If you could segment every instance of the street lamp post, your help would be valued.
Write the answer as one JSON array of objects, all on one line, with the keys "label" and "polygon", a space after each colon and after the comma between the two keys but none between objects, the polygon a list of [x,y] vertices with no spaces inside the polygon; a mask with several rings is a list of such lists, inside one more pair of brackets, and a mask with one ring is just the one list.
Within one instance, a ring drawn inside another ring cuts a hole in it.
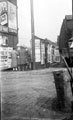
[{"label": "street lamp post", "polygon": [[33,5],[33,0],[30,0],[30,4],[31,12],[31,37],[32,49],[32,60],[33,66],[32,66],[34,70],[35,68],[35,44],[34,31],[34,18]]}]

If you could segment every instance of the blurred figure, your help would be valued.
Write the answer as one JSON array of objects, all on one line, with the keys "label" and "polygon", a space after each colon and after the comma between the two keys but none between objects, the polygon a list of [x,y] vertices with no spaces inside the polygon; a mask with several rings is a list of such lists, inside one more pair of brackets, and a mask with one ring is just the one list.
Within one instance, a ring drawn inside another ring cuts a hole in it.
[{"label": "blurred figure", "polygon": [[18,47],[17,50],[17,55],[18,53],[17,60],[17,68],[19,72],[21,70],[20,65],[20,47]]},{"label": "blurred figure", "polygon": [[26,52],[24,48],[22,46],[19,51],[18,49],[18,63],[17,61],[18,65],[18,69],[21,71],[27,70],[26,69]]},{"label": "blurred figure", "polygon": [[27,66],[27,70],[30,70],[31,68],[31,55],[29,50],[27,50],[26,53],[26,58]]},{"label": "blurred figure", "polygon": [[12,59],[12,65],[13,71],[16,71],[17,69],[17,53],[15,49],[14,47],[11,55]]}]

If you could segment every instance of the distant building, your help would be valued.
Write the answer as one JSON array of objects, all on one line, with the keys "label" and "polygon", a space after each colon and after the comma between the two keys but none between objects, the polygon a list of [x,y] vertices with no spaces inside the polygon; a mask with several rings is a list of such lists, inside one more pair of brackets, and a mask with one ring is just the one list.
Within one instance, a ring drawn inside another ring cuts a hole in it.
[{"label": "distant building", "polygon": [[57,43],[53,42],[49,40],[48,39],[49,42],[48,47],[47,51],[48,49],[48,59],[50,63],[56,62],[60,62],[60,56],[58,47]]},{"label": "distant building", "polygon": [[59,62],[60,61],[60,57],[58,49],[57,43],[55,43],[47,39],[43,39],[39,37],[35,36],[34,35],[35,41],[35,67],[36,69],[41,68],[49,67],[49,63],[50,64],[54,62]]}]

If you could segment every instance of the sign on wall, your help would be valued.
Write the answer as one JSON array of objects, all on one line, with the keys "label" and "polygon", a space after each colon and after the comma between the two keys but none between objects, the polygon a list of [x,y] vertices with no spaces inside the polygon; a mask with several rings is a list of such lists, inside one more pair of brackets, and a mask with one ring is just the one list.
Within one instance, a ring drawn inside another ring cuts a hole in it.
[{"label": "sign on wall", "polygon": [[11,58],[12,48],[8,47],[0,47],[0,70],[3,69],[11,68],[11,64],[12,60]]},{"label": "sign on wall", "polygon": [[50,50],[50,44],[48,44],[47,48],[48,46],[47,51],[48,56],[47,57],[47,61],[50,62],[51,53]]},{"label": "sign on wall", "polygon": [[35,39],[35,62],[40,62],[41,61],[40,58],[40,40],[39,39]]},{"label": "sign on wall", "polygon": [[8,37],[6,36],[1,36],[0,34],[0,45],[5,45],[3,46],[7,45],[7,43]]},{"label": "sign on wall", "polygon": [[7,19],[7,2],[0,2],[0,24],[3,25],[7,24],[8,20]]},{"label": "sign on wall", "polygon": [[8,3],[8,27],[13,29],[17,30],[17,17],[16,6],[13,4],[9,2]]},{"label": "sign on wall", "polygon": [[41,43],[41,64],[45,64],[45,44],[43,43]]},{"label": "sign on wall", "polygon": [[60,62],[60,58],[59,49],[55,49],[54,54],[55,52],[55,62]]},{"label": "sign on wall", "polygon": [[8,33],[8,27],[0,25],[0,32],[3,32]]}]

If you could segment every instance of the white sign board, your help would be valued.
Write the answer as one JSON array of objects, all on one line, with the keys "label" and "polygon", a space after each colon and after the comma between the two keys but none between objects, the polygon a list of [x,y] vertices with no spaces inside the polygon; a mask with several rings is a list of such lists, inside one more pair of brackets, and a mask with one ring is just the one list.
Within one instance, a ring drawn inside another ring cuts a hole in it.
[{"label": "white sign board", "polygon": [[54,51],[55,57],[55,62],[60,62],[60,58],[59,49],[55,49]]},{"label": "white sign board", "polygon": [[9,2],[8,3],[8,27],[14,29],[18,30],[17,29],[17,15],[16,6],[13,4]]},{"label": "white sign board", "polygon": [[0,24],[3,25],[7,24],[8,20],[7,22],[7,2],[0,2]]},{"label": "white sign board", "polygon": [[2,26],[3,25],[7,24],[7,14],[5,12],[4,14],[0,16],[0,20]]},{"label": "white sign board", "polygon": [[0,32],[8,33],[8,27],[0,25]]},{"label": "white sign board", "polygon": [[0,47],[0,61],[1,65],[0,63],[0,69],[4,69],[11,68],[12,57],[11,59],[12,48],[8,47]]},{"label": "white sign board", "polygon": [[45,64],[45,44],[43,43],[41,43],[41,64]]},{"label": "white sign board", "polygon": [[50,61],[51,54],[50,49],[50,44],[48,44],[47,53],[48,53],[47,60],[49,63]]},{"label": "white sign board", "polygon": [[39,39],[35,39],[35,62],[40,62],[40,40]]}]

